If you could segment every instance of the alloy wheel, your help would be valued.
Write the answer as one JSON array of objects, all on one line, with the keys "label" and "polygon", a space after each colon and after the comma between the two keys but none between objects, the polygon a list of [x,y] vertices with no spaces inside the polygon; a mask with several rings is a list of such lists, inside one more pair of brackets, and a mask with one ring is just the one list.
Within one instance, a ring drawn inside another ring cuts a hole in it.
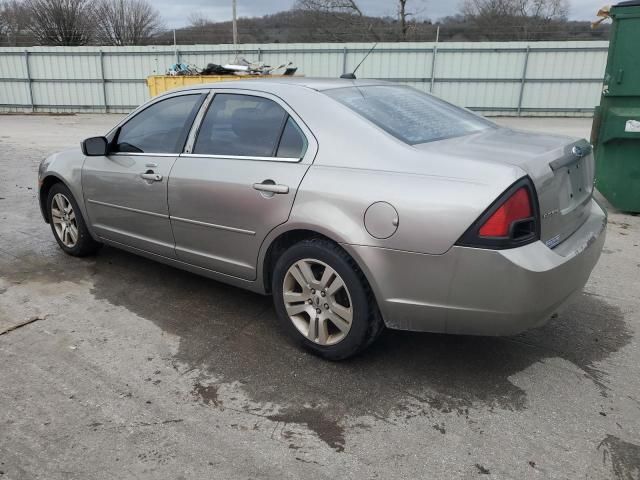
[{"label": "alloy wheel", "polygon": [[288,270],[284,278],[283,287],[283,298],[287,314],[299,332],[309,340],[320,345],[333,345],[338,343],[346,337],[351,327],[353,318],[353,309],[350,294],[345,283],[338,273],[326,263],[313,259],[303,259],[294,263]]},{"label": "alloy wheel", "polygon": [[61,193],[57,193],[52,199],[51,208],[51,216],[55,231],[58,238],[66,248],[73,248],[77,244],[78,238],[78,227],[76,221],[76,217],[71,203],[67,197]]}]

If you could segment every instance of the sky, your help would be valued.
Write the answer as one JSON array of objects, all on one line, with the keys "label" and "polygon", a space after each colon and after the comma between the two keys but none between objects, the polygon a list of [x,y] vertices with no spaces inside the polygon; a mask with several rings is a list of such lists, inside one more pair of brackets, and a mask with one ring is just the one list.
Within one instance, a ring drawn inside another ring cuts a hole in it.
[{"label": "sky", "polygon": [[[187,18],[191,12],[200,12],[214,21],[222,21],[231,19],[231,0],[181,0],[177,2],[173,0],[151,0],[151,2],[161,13],[169,27],[179,27],[187,24]],[[261,16],[267,14],[289,9],[293,4],[295,0],[237,0],[238,8],[238,16]],[[463,0],[410,0],[425,17],[435,20],[445,16],[455,14]],[[587,20],[595,20],[597,10],[604,5],[618,2],[614,0],[569,0],[571,9],[570,14],[570,19]],[[357,0],[365,14],[380,16],[387,15],[391,16],[395,15],[395,0]]]}]

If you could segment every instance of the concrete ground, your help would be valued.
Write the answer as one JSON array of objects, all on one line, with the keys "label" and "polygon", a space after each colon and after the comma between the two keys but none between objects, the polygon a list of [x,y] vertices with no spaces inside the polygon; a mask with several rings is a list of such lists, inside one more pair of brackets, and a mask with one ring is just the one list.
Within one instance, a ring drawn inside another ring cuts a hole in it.
[{"label": "concrete ground", "polygon": [[[479,478],[640,479],[640,218],[611,210],[605,251],[581,297],[545,327],[511,338],[460,337],[388,331],[366,354],[345,363],[326,363],[291,346],[276,325],[271,300],[110,248],[103,248],[95,258],[77,259],[62,254],[38,211],[35,188],[38,163],[45,155],[92,134],[102,134],[117,120],[116,116],[82,115],[74,116],[0,116],[0,332],[15,327],[0,336],[0,479],[188,479]],[[503,124],[588,136],[591,121],[578,119],[499,119]]]}]

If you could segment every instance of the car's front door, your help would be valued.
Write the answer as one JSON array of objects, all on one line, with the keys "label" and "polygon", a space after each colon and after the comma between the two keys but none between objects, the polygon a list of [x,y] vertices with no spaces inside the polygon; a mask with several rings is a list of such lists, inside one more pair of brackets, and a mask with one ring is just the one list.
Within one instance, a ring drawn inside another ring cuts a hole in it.
[{"label": "car's front door", "polygon": [[297,189],[315,154],[317,146],[312,135],[291,109],[276,98],[266,94],[241,92],[230,90],[217,90],[204,116],[196,138],[191,139],[187,148],[188,152],[179,157],[173,168],[169,185],[169,206],[178,259],[228,275],[250,280],[256,279],[256,264],[259,248],[268,232],[288,219]]},{"label": "car's front door", "polygon": [[84,198],[89,218],[97,234],[104,239],[168,257],[175,257],[174,240],[169,219],[167,200],[167,185],[171,169],[178,155],[183,149],[191,126],[199,108],[206,97],[204,91],[187,94],[177,94],[153,103],[136,114],[115,130],[111,138],[109,155],[102,157],[87,157],[83,166],[82,179]]}]

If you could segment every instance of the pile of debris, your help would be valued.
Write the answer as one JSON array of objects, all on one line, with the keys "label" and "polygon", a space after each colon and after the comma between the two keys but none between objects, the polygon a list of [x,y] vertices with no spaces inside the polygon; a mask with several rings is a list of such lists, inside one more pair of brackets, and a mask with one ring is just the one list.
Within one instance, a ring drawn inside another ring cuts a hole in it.
[{"label": "pile of debris", "polygon": [[167,72],[167,75],[174,76],[220,75],[259,76],[271,75],[277,72],[286,76],[293,76],[298,68],[293,66],[292,62],[275,67],[259,62],[251,62],[243,58],[236,58],[236,63],[221,65],[210,63],[203,69],[200,69],[196,66],[182,63],[172,65]]}]

